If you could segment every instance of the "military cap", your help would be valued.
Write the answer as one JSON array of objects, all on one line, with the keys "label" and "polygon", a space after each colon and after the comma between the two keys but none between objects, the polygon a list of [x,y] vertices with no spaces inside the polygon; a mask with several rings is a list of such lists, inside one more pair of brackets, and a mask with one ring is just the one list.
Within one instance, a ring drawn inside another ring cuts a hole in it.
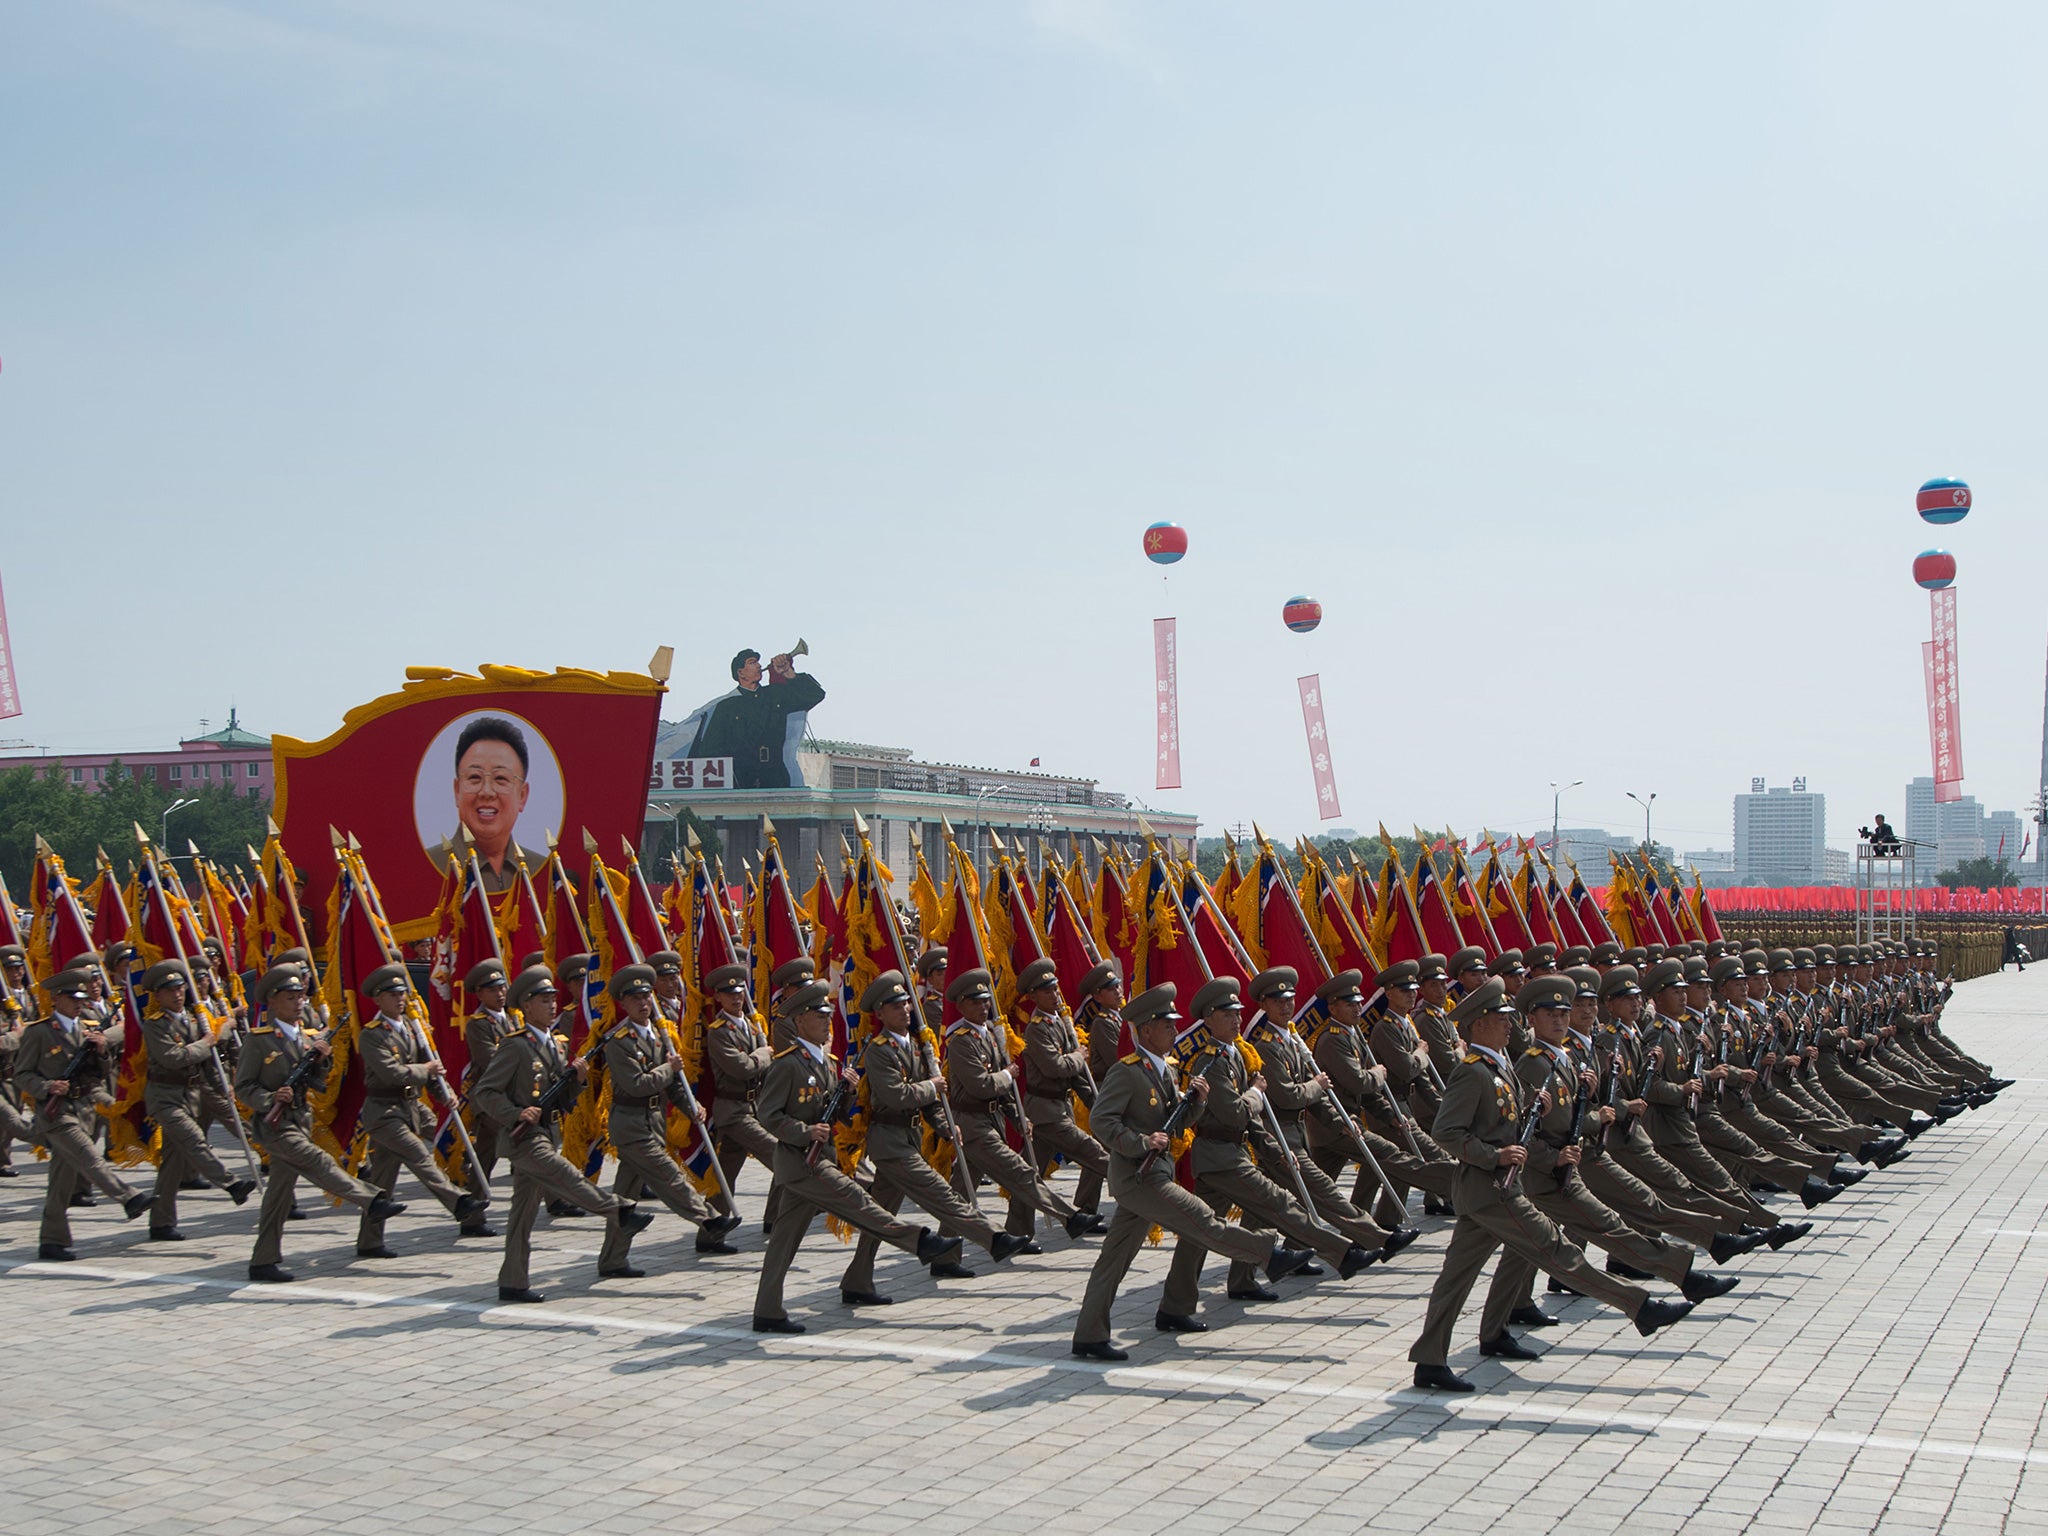
[{"label": "military cap", "polygon": [[90,978],[87,973],[74,969],[65,969],[45,977],[40,984],[42,990],[53,997],[87,998]]},{"label": "military cap", "polygon": [[1475,988],[1458,1001],[1450,1014],[1454,1022],[1461,1025],[1468,1024],[1485,1014],[1512,1010],[1506,999],[1506,985],[1499,977],[1491,977],[1483,984]]},{"label": "military cap", "polygon": [[212,935],[202,937],[201,946],[209,955],[217,957],[224,956],[225,952],[224,946],[218,938]]},{"label": "military cap", "polygon": [[1746,966],[1739,956],[1723,956],[1715,961],[1711,970],[1711,981],[1717,986],[1734,979],[1740,979],[1746,976]]},{"label": "military cap", "polygon": [[1652,943],[1644,947],[1647,962],[1653,966],[1667,957],[1670,953],[1669,947],[1658,943]]},{"label": "military cap", "polygon": [[1418,981],[1444,980],[1449,977],[1448,963],[1444,955],[1432,953],[1424,956],[1419,963]]},{"label": "military cap", "polygon": [[27,962],[25,947],[20,944],[8,944],[0,947],[0,964],[20,964],[25,966]]},{"label": "military cap", "polygon": [[1623,961],[1622,947],[1617,941],[1609,940],[1597,944],[1592,948],[1590,959],[1596,965],[1616,965]]},{"label": "military cap", "polygon": [[[100,971],[102,965],[101,956],[97,950],[88,950],[74,955],[69,963],[69,968],[85,971],[89,974]],[[209,963],[203,954],[190,956],[190,962],[198,969],[209,969]]]},{"label": "military cap", "polygon": [[1523,959],[1530,968],[1555,966],[1558,948],[1554,943],[1542,942],[1534,945],[1524,952]]},{"label": "military cap", "polygon": [[1751,949],[1741,956],[1747,974],[1751,976],[1762,976],[1768,974],[1770,967],[1766,952]]},{"label": "military cap", "polygon": [[1505,949],[1493,962],[1490,968],[1493,975],[1505,979],[1517,976],[1526,971],[1523,952],[1518,949]]},{"label": "military cap", "polygon": [[1710,980],[1710,970],[1708,964],[1703,958],[1691,956],[1681,958],[1674,956],[1683,967],[1685,977],[1688,985],[1699,984],[1707,984]]},{"label": "military cap", "polygon": [[809,957],[799,957],[783,963],[771,973],[770,983],[772,988],[779,989],[811,979],[815,974],[815,964]]},{"label": "military cap", "polygon": [[1812,948],[1801,946],[1793,950],[1795,969],[1813,969],[1816,964],[1816,957],[1815,952]]},{"label": "military cap", "polygon": [[1079,991],[1085,996],[1091,996],[1096,992],[1110,985],[1121,985],[1122,977],[1119,964],[1112,958],[1100,962],[1089,970],[1082,980]]},{"label": "military cap", "polygon": [[822,1005],[829,1007],[833,989],[829,982],[813,980],[787,989],[776,1002],[774,1012],[779,1018],[792,1019],[799,1013],[810,1011]]},{"label": "military cap", "polygon": [[1331,977],[1316,989],[1315,998],[1326,1003],[1334,1000],[1347,999],[1354,1001],[1362,1001],[1363,973],[1356,969],[1347,969]]},{"label": "military cap", "polygon": [[914,968],[919,978],[928,977],[932,971],[945,968],[948,963],[948,952],[944,949],[935,947],[926,950],[918,956]]},{"label": "military cap", "polygon": [[1177,990],[1175,983],[1168,982],[1148,989],[1130,1000],[1123,1011],[1124,1020],[1133,1027],[1158,1021],[1179,1021],[1182,1017],[1174,1007]]},{"label": "military cap", "polygon": [[124,941],[109,946],[106,952],[106,963],[110,966],[121,965],[139,958],[140,951],[137,945]]},{"label": "military cap", "polygon": [[1631,965],[1640,970],[1647,969],[1650,963],[1649,951],[1645,946],[1636,945],[1623,950],[1620,956],[1620,963]]},{"label": "military cap", "polygon": [[1559,958],[1561,968],[1568,969],[1587,965],[1594,957],[1594,951],[1591,947],[1583,945],[1571,945],[1564,949]]},{"label": "military cap", "polygon": [[1525,1015],[1543,1008],[1570,1009],[1576,995],[1576,985],[1567,978],[1560,976],[1536,977],[1525,983],[1516,994],[1516,1008]]},{"label": "military cap", "polygon": [[390,963],[376,968],[369,973],[362,984],[362,994],[367,998],[374,998],[386,991],[400,986],[409,987],[410,977],[404,964]]},{"label": "military cap", "polygon": [[1282,993],[1292,994],[1299,981],[1299,972],[1292,967],[1278,966],[1262,971],[1251,980],[1249,994],[1253,1001],[1263,1001],[1266,997]]},{"label": "military cap", "polygon": [[865,1014],[872,1014],[885,1005],[909,1000],[910,994],[901,971],[889,970],[878,975],[863,992],[859,1001],[859,1011]]},{"label": "military cap", "polygon": [[[713,993],[730,989],[744,989],[747,978],[747,968],[737,963],[716,967],[705,976],[704,983],[705,990]],[[662,973],[655,968],[657,976]]]},{"label": "military cap", "polygon": [[1584,1000],[1597,999],[1599,993],[1600,973],[1589,965],[1574,965],[1562,973],[1574,983],[1576,999]]},{"label": "military cap", "polygon": [[1821,943],[1814,946],[1814,953],[1818,964],[1825,965],[1834,965],[1837,960],[1837,951],[1834,945]]},{"label": "military cap", "polygon": [[1685,985],[1685,967],[1682,961],[1667,959],[1656,962],[1649,970],[1645,990],[1653,997],[1668,988]]},{"label": "military cap", "polygon": [[309,988],[306,972],[299,964],[279,963],[270,967],[258,981],[255,988],[255,1000],[260,1004],[267,1002],[274,994],[286,991],[306,992]]},{"label": "military cap", "polygon": [[488,987],[508,982],[509,978],[502,962],[496,959],[490,959],[479,963],[471,968],[464,980],[465,990],[475,994]]},{"label": "military cap", "polygon": [[1487,969],[1487,959],[1484,949],[1475,945],[1459,949],[1450,958],[1448,968],[1453,977],[1460,977],[1472,970],[1483,972]]},{"label": "military cap", "polygon": [[146,993],[152,993],[166,986],[189,984],[191,979],[186,965],[180,960],[162,960],[151,966],[145,975],[142,990]]},{"label": "military cap", "polygon": [[1795,955],[1791,949],[1781,947],[1770,950],[1767,954],[1767,967],[1770,972],[1775,973],[1797,969]]},{"label": "military cap", "polygon": [[972,999],[989,999],[993,998],[992,977],[989,971],[978,967],[967,970],[949,982],[945,994],[947,1001],[957,1003]]},{"label": "military cap", "polygon": [[1420,968],[1418,962],[1403,959],[1387,966],[1374,975],[1374,983],[1377,988],[1383,989],[1416,985]]},{"label": "military cap", "polygon": [[663,949],[646,956],[646,963],[653,968],[658,976],[678,976],[682,974],[684,964],[682,956],[674,950]]},{"label": "military cap", "polygon": [[530,997],[540,993],[554,994],[557,986],[545,963],[525,967],[510,983],[507,1000],[513,1005],[518,1005]]},{"label": "military cap", "polygon": [[518,968],[521,973],[534,967],[545,965],[545,957],[543,952],[536,951],[522,957]]},{"label": "military cap", "polygon": [[1731,941],[1724,938],[1707,941],[1705,955],[1710,961],[1719,959],[1723,954],[1737,947]]},{"label": "military cap", "polygon": [[588,953],[577,953],[565,957],[558,966],[557,979],[558,985],[566,989],[573,984],[580,990],[585,977],[592,968],[595,957]]},{"label": "military cap", "polygon": [[1052,960],[1042,958],[1031,962],[1018,972],[1017,985],[1020,994],[1028,993],[1050,984],[1058,984],[1057,968]]},{"label": "military cap", "polygon": [[607,984],[607,993],[615,1002],[631,996],[652,995],[657,975],[652,967],[644,964],[630,964],[620,968],[610,977]]},{"label": "military cap", "polygon": [[1241,1005],[1239,1001],[1240,985],[1234,977],[1221,977],[1209,981],[1196,990],[1190,1005],[1190,1015],[1199,1021],[1207,1014],[1219,1008]]},{"label": "military cap", "polygon": [[273,960],[273,965],[295,964],[311,968],[312,960],[310,952],[301,947],[281,951]]},{"label": "military cap", "polygon": [[1623,995],[1642,996],[1638,970],[1634,966],[1617,964],[1602,976],[1600,984],[1600,997],[1603,1002]]}]

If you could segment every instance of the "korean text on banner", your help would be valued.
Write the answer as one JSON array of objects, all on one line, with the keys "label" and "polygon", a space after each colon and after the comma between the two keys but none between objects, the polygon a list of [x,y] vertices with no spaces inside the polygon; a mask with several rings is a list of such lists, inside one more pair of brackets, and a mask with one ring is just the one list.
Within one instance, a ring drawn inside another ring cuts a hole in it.
[{"label": "korean text on banner", "polygon": [[1177,643],[1176,618],[1154,619],[1156,691],[1155,728],[1156,740],[1155,763],[1155,789],[1177,789],[1181,787],[1181,776],[1177,700]]},{"label": "korean text on banner", "polygon": [[1952,587],[1931,592],[1933,685],[1930,724],[1933,737],[1933,772],[1936,802],[1945,803],[1961,799],[1963,770],[1960,748],[1960,696],[1956,614],[1956,590]]},{"label": "korean text on banner", "polygon": [[23,712],[20,704],[7,625],[4,592],[0,592],[0,718],[19,716]]},{"label": "korean text on banner", "polygon": [[1309,751],[1314,777],[1320,819],[1329,820],[1341,816],[1331,760],[1318,673],[1297,678]]}]

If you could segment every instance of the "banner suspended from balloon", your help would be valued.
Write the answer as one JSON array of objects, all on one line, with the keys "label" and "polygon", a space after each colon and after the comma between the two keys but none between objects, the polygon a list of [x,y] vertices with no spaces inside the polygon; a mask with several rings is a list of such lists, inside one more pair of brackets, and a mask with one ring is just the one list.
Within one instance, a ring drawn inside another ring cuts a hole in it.
[{"label": "banner suspended from balloon", "polygon": [[10,641],[7,626],[4,593],[0,593],[0,718],[11,718],[22,713],[16,681]]},{"label": "banner suspended from balloon", "polygon": [[1156,709],[1155,789],[1181,789],[1181,774],[1177,700],[1177,627],[1175,617],[1165,617],[1154,620]]},{"label": "banner suspended from balloon", "polygon": [[1931,656],[1930,729],[1933,739],[1933,772],[1936,803],[1954,802],[1962,797],[1963,768],[1960,746],[1960,696],[1957,639],[1957,594],[1953,585],[1930,591],[1932,629]]},{"label": "banner suspended from balloon", "polygon": [[1319,674],[1308,674],[1297,679],[1320,819],[1333,820],[1341,815],[1327,733],[1320,684]]}]

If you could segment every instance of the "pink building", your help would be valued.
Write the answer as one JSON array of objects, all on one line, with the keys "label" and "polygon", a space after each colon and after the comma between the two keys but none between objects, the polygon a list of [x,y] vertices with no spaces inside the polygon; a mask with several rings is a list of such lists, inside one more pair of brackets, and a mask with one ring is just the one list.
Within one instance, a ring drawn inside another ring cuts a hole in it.
[{"label": "pink building", "polygon": [[74,784],[97,791],[105,782],[108,768],[117,761],[127,773],[179,795],[225,783],[237,794],[269,801],[274,790],[269,738],[243,730],[232,707],[226,729],[180,741],[177,751],[0,755],[0,773],[32,765],[39,780],[52,769],[62,772]]}]

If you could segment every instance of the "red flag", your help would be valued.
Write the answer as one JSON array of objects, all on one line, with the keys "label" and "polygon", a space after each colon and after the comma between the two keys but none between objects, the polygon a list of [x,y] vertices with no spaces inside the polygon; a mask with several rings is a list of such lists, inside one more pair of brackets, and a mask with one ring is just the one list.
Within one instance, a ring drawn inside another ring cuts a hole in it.
[{"label": "red flag", "polygon": [[1303,911],[1284,867],[1272,847],[1262,844],[1253,878],[1259,882],[1260,941],[1268,967],[1289,966],[1296,970],[1300,979],[1296,996],[1304,1003],[1334,972]]},{"label": "red flag", "polygon": [[1449,956],[1465,946],[1465,942],[1440,881],[1431,855],[1425,850],[1419,859],[1412,880],[1412,895],[1415,913],[1420,922],[1422,934],[1429,944],[1425,953],[1433,952]]},{"label": "red flag", "polygon": [[62,859],[38,836],[37,859],[31,875],[31,928],[27,947],[32,975],[39,978],[64,970],[78,956],[94,949],[90,927],[65,871]]},{"label": "red flag", "polygon": [[[576,888],[557,850],[552,850],[548,862],[544,959],[550,970],[558,972],[562,962],[572,954],[589,953],[590,944]],[[562,1002],[565,1011],[577,1005],[574,1000],[564,998]]]},{"label": "red flag", "polygon": [[760,875],[748,913],[748,935],[752,953],[754,997],[758,1007],[767,1007],[771,994],[771,979],[777,967],[808,954],[801,926],[801,919],[788,873],[774,831],[768,830]]},{"label": "red flag", "polygon": [[843,960],[846,953],[846,929],[840,905],[831,887],[829,875],[821,855],[817,861],[817,875],[806,901],[812,920],[812,955],[817,974],[824,977],[833,961]]},{"label": "red flag", "polygon": [[1348,879],[1349,904],[1360,932],[1369,936],[1376,931],[1375,885],[1370,873],[1354,854]]},{"label": "red flag", "polygon": [[1258,968],[1254,959],[1227,920],[1222,909],[1194,866],[1190,863],[1182,883],[1181,905],[1188,917],[1194,934],[1214,976],[1231,976],[1239,980],[1241,987],[1247,986]]},{"label": "red flag", "polygon": [[624,840],[628,884],[624,900],[624,915],[641,957],[672,948],[672,939],[663,920],[662,911],[649,885],[630,840]]},{"label": "red flag", "polygon": [[1071,1001],[1079,1002],[1081,981],[1102,958],[1078,904],[1055,863],[1048,861],[1040,909],[1044,913],[1048,956],[1054,963],[1064,996]]},{"label": "red flag", "polygon": [[1430,951],[1409,883],[1402,869],[1398,852],[1388,839],[1388,856],[1382,868],[1377,904],[1379,916],[1373,934],[1375,947],[1389,966],[1407,960],[1419,960]]},{"label": "red flag", "polygon": [[[1359,923],[1339,887],[1338,880],[1320,858],[1309,861],[1306,878],[1310,883],[1307,900],[1301,902],[1324,954],[1334,970],[1357,969],[1368,984],[1382,967],[1368,941],[1369,930]],[[1353,876],[1355,886],[1365,884],[1363,875]]]},{"label": "red flag", "polygon": [[518,877],[500,900],[495,916],[502,954],[509,972],[516,969],[525,957],[535,954],[545,955],[547,947],[547,924],[544,907],[529,872],[521,860]]},{"label": "red flag", "polygon": [[[1490,851],[1489,861],[1482,871],[1478,888],[1479,897],[1491,920],[1494,934],[1502,948],[1526,949],[1536,941],[1522,906],[1517,902],[1515,888],[1502,867],[1499,852],[1496,848]],[[1500,950],[1489,952],[1489,960],[1496,958]]]},{"label": "red flag", "polygon": [[1573,863],[1570,891],[1564,899],[1571,914],[1577,921],[1582,932],[1588,936],[1592,944],[1616,941],[1617,935],[1608,923],[1602,903],[1596,900]]},{"label": "red flag", "polygon": [[1143,872],[1144,905],[1136,915],[1140,918],[1129,987],[1133,994],[1171,981],[1176,986],[1178,1003],[1184,1006],[1213,975],[1178,893],[1177,885],[1161,853],[1153,849]]},{"label": "red flag", "polygon": [[19,925],[14,903],[3,876],[0,876],[0,944],[26,947]]},{"label": "red flag", "polygon": [[1096,919],[1095,934],[1099,944],[1115,955],[1134,996],[1139,989],[1135,984],[1136,942],[1141,919],[1132,909],[1132,900],[1125,879],[1114,858],[1105,855],[1101,860],[1095,891]]},{"label": "red flag", "polygon": [[[1472,883],[1460,844],[1452,850],[1452,883],[1448,891],[1459,932],[1472,934],[1471,942],[1481,945],[1490,959],[1498,956],[1507,945],[1493,924],[1487,903],[1481,900]],[[1447,957],[1455,951],[1443,951]]]},{"label": "red flag", "polygon": [[1702,932],[1709,942],[1718,941],[1723,937],[1716,915],[1696,874],[1695,879],[1695,894],[1699,919]]}]

